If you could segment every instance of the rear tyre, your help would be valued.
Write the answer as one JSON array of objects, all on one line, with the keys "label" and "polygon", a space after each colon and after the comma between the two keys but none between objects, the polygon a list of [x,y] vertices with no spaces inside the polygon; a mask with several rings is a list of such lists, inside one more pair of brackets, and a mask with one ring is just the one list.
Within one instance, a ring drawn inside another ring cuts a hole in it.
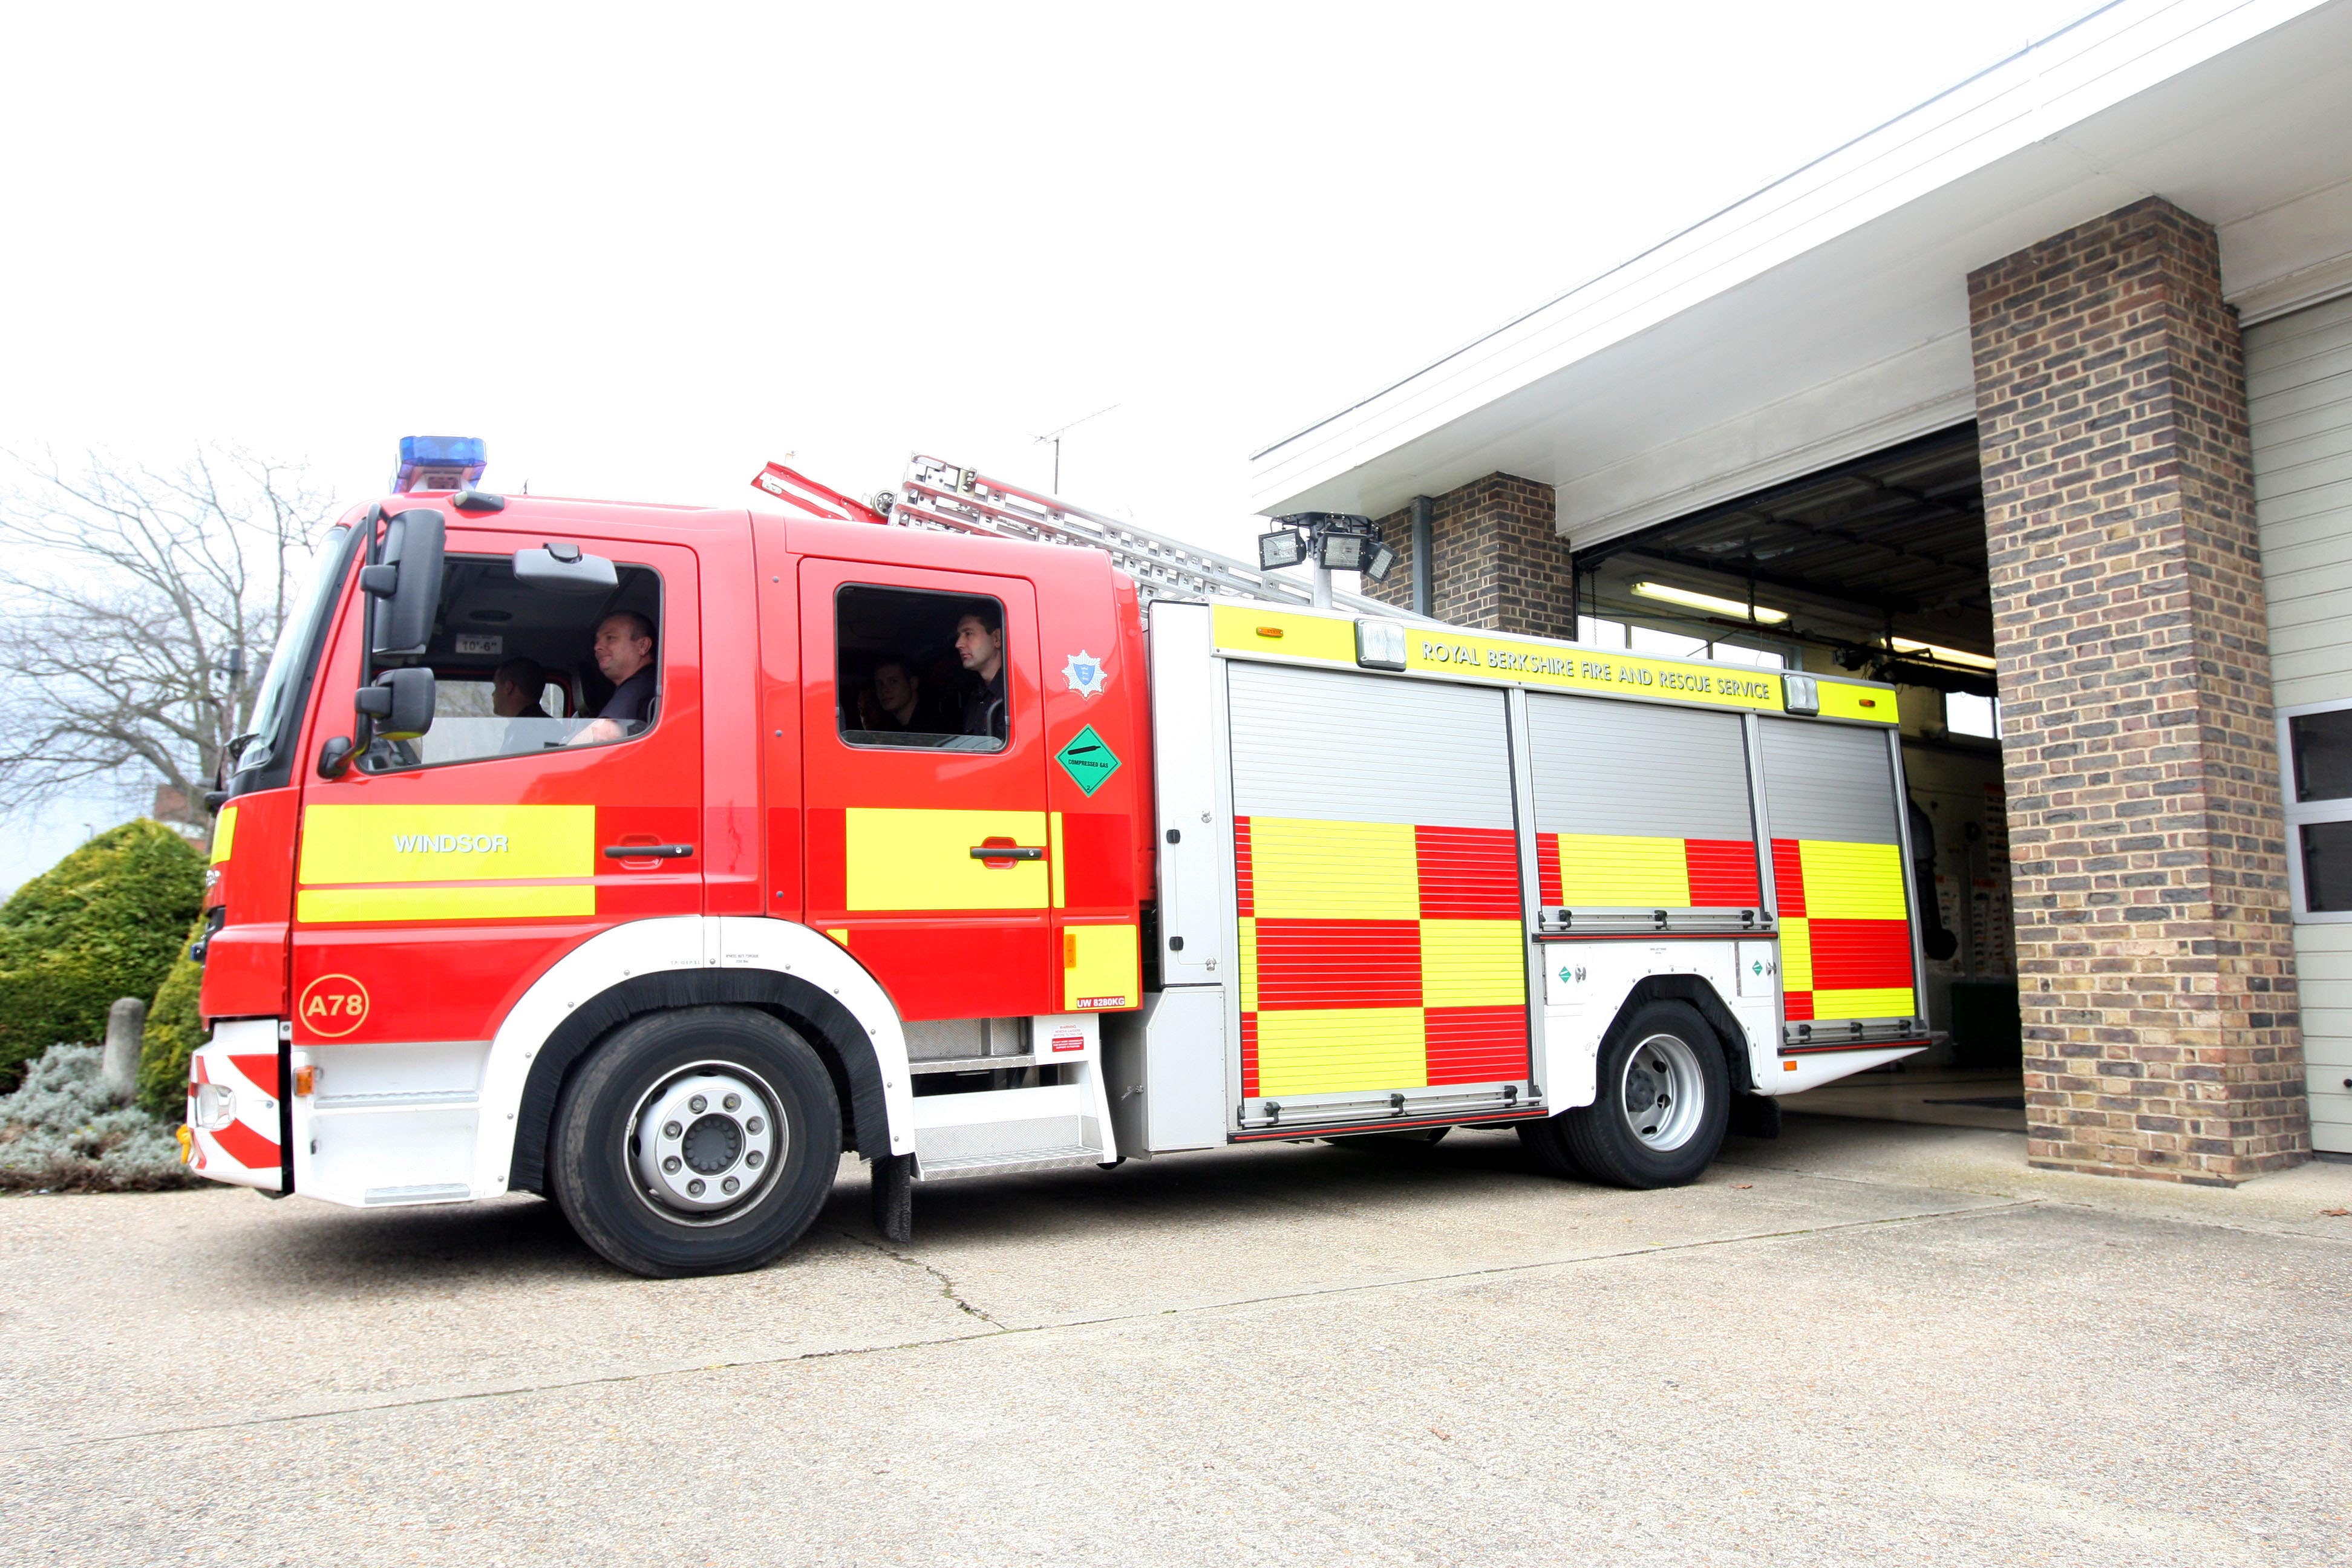
[{"label": "rear tyre", "polygon": [[841,1118],[831,1079],[814,1050],[794,1031],[769,1016],[740,1007],[700,1006],[646,1016],[615,1030],[572,1077],[559,1100],[550,1152],[551,1187],[562,1212],[583,1241],[613,1265],[647,1278],[674,1278],[757,1269],[787,1250],[813,1221],[831,1189],[841,1152]]},{"label": "rear tyre", "polygon": [[1522,1139],[1549,1171],[1641,1190],[1683,1184],[1701,1175],[1721,1149],[1730,1113],[1728,1071],[1720,1042],[1695,1009],[1676,1001],[1645,1003],[1613,1033],[1597,1062],[1595,1103],[1520,1128]]}]

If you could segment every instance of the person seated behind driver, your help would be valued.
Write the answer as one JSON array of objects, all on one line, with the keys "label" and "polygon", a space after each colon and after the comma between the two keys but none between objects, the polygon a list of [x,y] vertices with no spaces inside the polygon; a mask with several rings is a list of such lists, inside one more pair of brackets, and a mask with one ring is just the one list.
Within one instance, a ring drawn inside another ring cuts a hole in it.
[{"label": "person seated behind driver", "polygon": [[648,619],[633,612],[615,612],[600,622],[593,645],[593,654],[600,672],[614,684],[614,690],[588,725],[568,743],[576,745],[610,742],[635,732],[646,721],[655,698],[654,631]]},{"label": "person seated behind driver", "polygon": [[950,715],[941,711],[943,705],[930,699],[922,682],[907,660],[887,657],[875,665],[869,683],[859,691],[857,699],[859,728],[868,731],[885,732],[959,733]]},{"label": "person seated behind driver", "polygon": [[978,602],[960,617],[953,647],[963,668],[977,677],[977,685],[969,689],[961,705],[961,733],[1005,740],[1007,730],[1001,613],[992,602]]},{"label": "person seated behind driver", "polygon": [[491,697],[494,715],[510,720],[501,733],[499,753],[509,754],[538,750],[554,736],[546,731],[534,728],[530,721],[550,721],[540,698],[546,682],[543,669],[531,658],[515,658],[498,667],[493,675]]}]

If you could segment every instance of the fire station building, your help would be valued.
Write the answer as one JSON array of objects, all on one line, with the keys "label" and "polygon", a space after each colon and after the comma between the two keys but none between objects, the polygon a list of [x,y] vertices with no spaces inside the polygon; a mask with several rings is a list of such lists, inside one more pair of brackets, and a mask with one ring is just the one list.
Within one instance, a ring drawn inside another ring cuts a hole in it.
[{"label": "fire station building", "polygon": [[1930,969],[1930,1017],[1944,1041],[1910,1073],[2021,1072],[2028,1159],[2040,1165],[2221,1184],[2352,1148],[2352,0],[2121,0],[1675,237],[1255,456],[1253,505],[1272,515],[1319,509],[1374,515],[1402,558],[1378,595],[1451,621],[1643,650],[1870,673],[1899,684],[1913,818],[1933,826],[1935,915],[1958,941]]}]

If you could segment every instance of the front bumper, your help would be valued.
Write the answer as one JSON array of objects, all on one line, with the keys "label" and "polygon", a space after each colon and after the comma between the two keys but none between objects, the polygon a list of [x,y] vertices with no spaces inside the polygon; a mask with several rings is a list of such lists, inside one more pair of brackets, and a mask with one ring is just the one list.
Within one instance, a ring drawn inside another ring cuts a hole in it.
[{"label": "front bumper", "polygon": [[224,1020],[191,1058],[183,1155],[191,1169],[208,1179],[276,1194],[286,1192],[278,1021],[272,1019]]}]

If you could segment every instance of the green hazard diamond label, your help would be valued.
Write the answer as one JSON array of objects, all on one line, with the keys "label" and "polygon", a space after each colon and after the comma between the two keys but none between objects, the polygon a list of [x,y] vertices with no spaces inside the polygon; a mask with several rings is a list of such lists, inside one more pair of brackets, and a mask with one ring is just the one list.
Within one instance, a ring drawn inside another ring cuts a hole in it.
[{"label": "green hazard diamond label", "polygon": [[1055,760],[1087,796],[1091,797],[1121,764],[1119,759],[1089,724],[1073,737],[1055,755]]}]

